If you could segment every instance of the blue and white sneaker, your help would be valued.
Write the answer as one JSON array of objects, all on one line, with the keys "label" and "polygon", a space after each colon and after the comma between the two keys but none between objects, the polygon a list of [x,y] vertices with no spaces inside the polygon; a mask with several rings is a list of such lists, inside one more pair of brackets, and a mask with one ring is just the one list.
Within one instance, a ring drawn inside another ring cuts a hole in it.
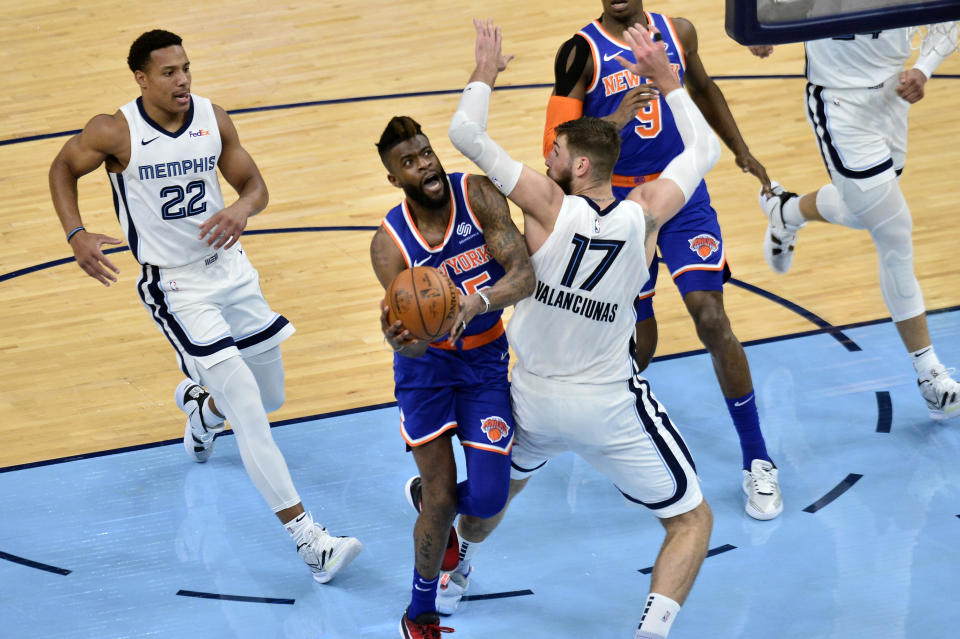
[{"label": "blue and white sneaker", "polygon": [[783,207],[790,199],[798,197],[797,194],[787,191],[776,182],[771,182],[771,194],[768,198],[761,190],[759,197],[759,205],[768,219],[768,223],[763,245],[763,251],[765,259],[771,269],[780,274],[786,273],[791,265],[797,238],[797,232],[803,225],[799,226],[789,225],[783,220]]},{"label": "blue and white sneaker", "polygon": [[953,369],[947,369],[942,365],[938,365],[931,370],[930,377],[923,379],[918,379],[918,385],[921,393],[927,404],[932,420],[943,420],[960,417],[960,383],[956,382],[950,375]]},{"label": "blue and white sneaker", "polygon": [[188,456],[195,462],[202,463],[208,460],[212,453],[216,435],[224,430],[225,426],[224,421],[212,427],[205,426],[201,414],[201,407],[209,395],[206,389],[189,379],[184,379],[178,385],[175,392],[175,399],[177,406],[187,415],[183,443]]}]

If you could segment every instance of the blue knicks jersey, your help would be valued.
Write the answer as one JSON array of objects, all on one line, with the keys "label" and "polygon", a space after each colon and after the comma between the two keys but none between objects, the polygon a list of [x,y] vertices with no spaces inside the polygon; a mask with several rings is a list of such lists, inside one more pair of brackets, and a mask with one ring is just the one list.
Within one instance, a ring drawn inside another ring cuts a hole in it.
[{"label": "blue knicks jersey", "polygon": [[[664,169],[671,160],[682,152],[684,145],[670,108],[662,96],[647,103],[621,131],[621,152],[614,170],[614,175],[653,179]],[[611,114],[616,110],[627,91],[648,81],[626,70],[615,58],[619,55],[631,61],[635,60],[629,46],[611,35],[595,20],[577,32],[590,44],[594,65],[594,75],[587,88],[584,104],[584,115],[603,117]],[[648,23],[660,30],[668,58],[682,85],[685,75],[685,53],[670,18],[661,14],[645,12]],[[701,197],[710,200],[702,180],[688,205]],[[627,186],[615,177],[614,186]],[[643,183],[644,179],[637,179],[636,184]]]},{"label": "blue knicks jersey", "polygon": [[[405,201],[389,211],[382,224],[402,253],[407,266],[430,266],[444,269],[463,295],[469,295],[491,286],[506,274],[503,267],[493,259],[487,248],[480,224],[470,208],[467,198],[467,180],[470,174],[450,173],[447,177],[451,195],[451,215],[443,240],[439,245],[431,246],[420,234]],[[473,348],[488,344],[503,336],[504,330],[501,320],[502,310],[495,310],[475,316],[468,324],[463,336],[457,343],[457,352],[470,353]],[[449,351],[449,343],[445,336],[429,348],[426,355],[418,360],[395,355],[395,374],[399,385],[406,374],[415,372],[419,383],[426,378],[435,378],[439,383],[447,374],[436,366],[434,359]],[[499,350],[506,351],[505,345]]]}]

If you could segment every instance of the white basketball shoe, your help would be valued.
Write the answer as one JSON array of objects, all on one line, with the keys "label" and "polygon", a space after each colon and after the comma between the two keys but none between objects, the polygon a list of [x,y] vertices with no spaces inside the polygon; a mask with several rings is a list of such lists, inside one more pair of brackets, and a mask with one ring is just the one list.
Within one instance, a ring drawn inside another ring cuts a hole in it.
[{"label": "white basketball shoe", "polygon": [[360,541],[356,538],[343,536],[333,537],[324,528],[314,523],[305,527],[302,532],[294,538],[298,553],[311,569],[313,575],[313,579],[319,583],[327,583],[352,561],[361,551],[363,547]]},{"label": "white basketball shoe", "polygon": [[446,572],[442,572],[440,578],[437,591],[436,606],[438,613],[442,615],[452,615],[456,610],[469,585],[469,577],[473,570],[472,565],[466,575],[456,571]]},{"label": "white basketball shoe", "polygon": [[177,405],[187,416],[183,441],[185,449],[189,457],[196,462],[202,463],[208,460],[212,453],[216,435],[224,430],[225,426],[224,422],[209,428],[205,426],[201,416],[201,407],[209,395],[206,389],[189,379],[184,379],[178,385],[175,391],[175,400]]},{"label": "white basketball shoe", "polygon": [[770,462],[765,460],[753,459],[750,470],[743,470],[743,479],[742,488],[747,497],[745,509],[748,515],[759,520],[768,520],[776,518],[783,510],[782,498],[778,483],[778,469]]},{"label": "white basketball shoe", "polygon": [[775,181],[771,183],[772,194],[768,197],[761,191],[759,197],[759,204],[768,220],[763,246],[764,257],[771,269],[778,273],[786,273],[791,266],[798,230],[804,226],[789,225],[784,222],[782,208],[790,199],[798,197],[797,194],[787,191]]},{"label": "white basketball shoe", "polygon": [[942,365],[938,365],[931,370],[930,377],[923,379],[918,379],[918,384],[921,394],[926,401],[932,420],[944,420],[960,416],[960,383],[956,382],[950,375],[954,369],[947,369]]}]

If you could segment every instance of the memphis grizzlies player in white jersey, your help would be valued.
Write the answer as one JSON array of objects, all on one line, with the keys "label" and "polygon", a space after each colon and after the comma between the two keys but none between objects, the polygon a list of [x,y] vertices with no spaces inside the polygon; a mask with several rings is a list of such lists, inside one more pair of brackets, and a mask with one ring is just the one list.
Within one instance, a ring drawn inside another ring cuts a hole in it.
[{"label": "memphis grizzlies player in white jersey", "polygon": [[[938,420],[960,417],[960,386],[935,354],[928,329],[923,296],[914,272],[911,213],[898,182],[905,165],[909,107],[924,97],[925,85],[939,64],[955,49],[957,24],[949,23],[929,28],[914,66],[903,69],[911,54],[911,29],[901,28],[804,42],[807,62],[806,115],[815,135],[832,183],[799,197],[777,185],[770,197],[760,194],[760,204],[769,221],[763,247],[767,262],[775,272],[784,273],[790,268],[799,229],[812,219],[869,231],[877,250],[880,286],[883,298],[916,371],[919,391],[927,405],[931,418]],[[750,48],[757,56],[766,57],[772,48]]]},{"label": "memphis grizzlies player in white jersey", "polygon": [[[681,208],[719,157],[720,143],[670,68],[665,50],[638,24],[624,33],[637,62],[620,61],[630,72],[647,77],[657,86],[674,112],[685,150],[670,162],[659,179],[635,187],[623,202],[613,198],[611,174],[619,153],[619,137],[615,125],[588,116],[559,125],[546,177],[512,159],[485,132],[492,84],[511,58],[501,55],[501,32],[490,22],[477,22],[477,64],[450,124],[450,137],[455,146],[478,165],[523,212],[525,239],[537,279],[535,295],[518,303],[507,331],[517,355],[511,390],[516,429],[512,466],[511,497],[521,490],[532,475],[557,453],[572,449],[614,482],[627,500],[654,511],[667,533],[652,575],[650,590],[635,637],[645,639],[664,638],[691,588],[706,552],[712,525],[712,514],[700,491],[693,461],[684,441],[642,377],[635,373],[630,345],[636,319],[634,304],[648,276],[659,228]],[[484,540],[504,514],[488,519],[469,518],[460,524],[464,539]],[[468,574],[473,547],[462,548],[458,573]]]},{"label": "memphis grizzlies player in white jersey", "polygon": [[[240,143],[237,132],[225,110],[190,92],[190,64],[178,35],[159,29],[142,34],[131,46],[128,63],[142,94],[112,115],[98,115],[65,144],[50,168],[50,188],[54,206],[80,268],[108,287],[119,271],[101,250],[104,244],[122,244],[121,240],[85,230],[79,213],[77,179],[104,164],[111,182],[116,213],[131,252],[142,266],[138,294],[161,332],[174,348],[185,378],[174,391],[177,404],[187,415],[183,444],[190,459],[204,463],[212,452],[215,437],[230,420],[245,468],[257,489],[294,539],[299,554],[310,567],[315,580],[325,584],[363,548],[357,539],[331,536],[305,512],[282,455],[271,436],[267,414],[284,402],[284,373],[279,344],[294,332],[286,318],[272,311],[260,292],[258,276],[238,242],[249,218],[267,206],[268,190],[254,161]],[[216,169],[238,193],[238,200],[225,208]]]}]

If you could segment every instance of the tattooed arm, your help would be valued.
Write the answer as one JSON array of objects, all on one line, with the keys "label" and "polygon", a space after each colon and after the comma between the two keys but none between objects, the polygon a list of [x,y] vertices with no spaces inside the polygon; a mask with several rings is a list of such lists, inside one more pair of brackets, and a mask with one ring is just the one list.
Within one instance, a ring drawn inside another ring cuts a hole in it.
[{"label": "tattooed arm", "polygon": [[507,307],[528,296],[534,291],[535,276],[523,237],[511,218],[507,200],[485,175],[471,175],[468,179],[467,195],[470,206],[483,228],[484,239],[491,256],[505,269],[505,275],[491,287],[482,289],[483,294],[489,299],[490,307],[486,309],[486,302],[477,294],[461,297],[461,307],[456,326],[461,322],[468,323],[477,314]]}]

